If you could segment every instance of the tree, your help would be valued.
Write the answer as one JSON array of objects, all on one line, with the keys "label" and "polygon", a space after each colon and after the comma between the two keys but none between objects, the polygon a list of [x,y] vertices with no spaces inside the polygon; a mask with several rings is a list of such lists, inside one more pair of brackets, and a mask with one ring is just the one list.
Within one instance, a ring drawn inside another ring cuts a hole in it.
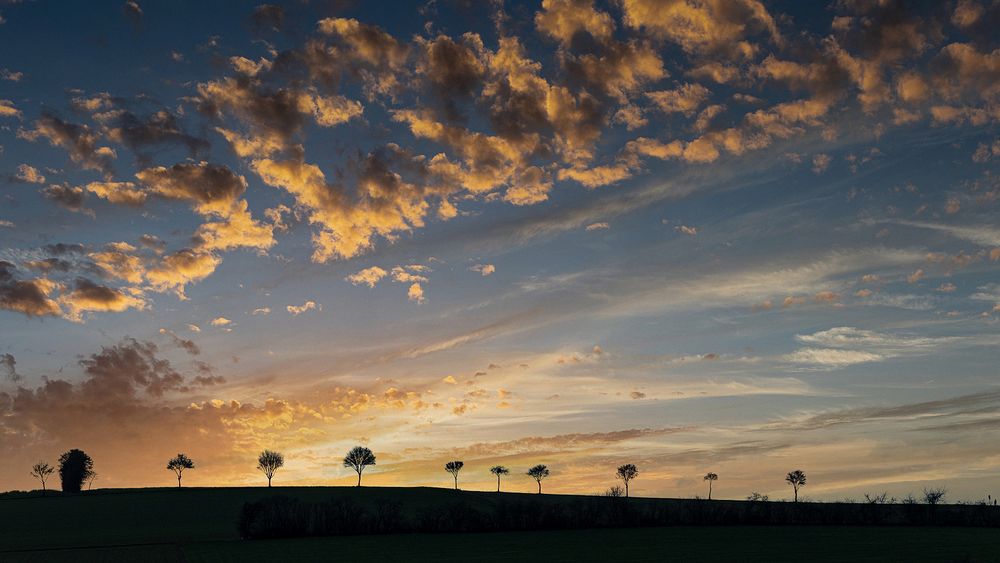
[{"label": "tree", "polygon": [[458,490],[457,481],[458,474],[463,467],[465,462],[459,461],[451,461],[446,463],[445,470],[453,476],[455,484],[455,490]]},{"label": "tree", "polygon": [[97,472],[93,471],[91,471],[86,480],[87,484],[88,491],[91,490],[93,483],[98,477],[99,476]]},{"label": "tree", "polygon": [[806,485],[807,479],[805,473],[801,470],[795,470],[786,474],[786,482],[793,486],[794,496],[794,502],[797,502],[799,488]]},{"label": "tree", "polygon": [[616,476],[624,482],[625,490],[625,497],[629,497],[629,483],[632,479],[636,478],[639,474],[637,467],[633,464],[625,464],[618,467],[617,470]]},{"label": "tree", "polygon": [[501,476],[509,474],[509,469],[501,465],[497,465],[490,468],[490,472],[497,476],[497,492],[500,492]]},{"label": "tree", "polygon": [[357,487],[361,487],[361,478],[363,470],[368,466],[376,465],[376,458],[370,449],[366,447],[356,446],[350,450],[343,460],[343,465],[356,471],[358,475]]},{"label": "tree", "polygon": [[549,476],[550,472],[546,465],[540,464],[529,469],[526,474],[536,480],[538,487],[538,494],[542,493],[541,482],[545,477]]},{"label": "tree", "polygon": [[172,471],[176,474],[179,488],[181,487],[182,472],[186,469],[191,469],[195,468],[194,462],[183,453],[178,453],[175,457],[169,460],[166,468]]},{"label": "tree", "polygon": [[284,459],[281,453],[269,450],[265,450],[259,454],[257,469],[264,473],[268,481],[268,487],[271,487],[271,481],[274,474],[284,463]]},{"label": "tree", "polygon": [[711,500],[712,492],[712,486],[714,481],[718,480],[718,475],[714,473],[710,472],[704,476],[703,480],[704,480],[709,482],[709,489],[708,500]]},{"label": "tree", "polygon": [[946,488],[940,487],[942,488],[923,489],[923,495],[925,503],[929,505],[936,505],[942,502],[947,492]]},{"label": "tree", "polygon": [[32,468],[31,475],[41,482],[43,492],[43,496],[46,490],[46,482],[49,476],[55,472],[55,469],[48,465],[47,463],[39,461]]},{"label": "tree", "polygon": [[93,471],[93,461],[91,457],[81,450],[77,449],[72,449],[60,455],[59,462],[59,473],[61,481],[62,490],[66,492],[80,492],[84,482]]}]

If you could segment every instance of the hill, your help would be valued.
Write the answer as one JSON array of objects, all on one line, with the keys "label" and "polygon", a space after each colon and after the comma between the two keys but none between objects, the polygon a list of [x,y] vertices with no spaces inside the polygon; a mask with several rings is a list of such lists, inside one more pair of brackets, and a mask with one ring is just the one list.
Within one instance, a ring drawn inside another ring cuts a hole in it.
[{"label": "hill", "polygon": [[[906,560],[947,561],[955,560],[1000,561],[1000,534],[989,528],[951,528],[810,526],[670,527],[532,532],[408,534],[388,536],[361,536],[262,541],[239,540],[237,524],[244,505],[281,495],[304,505],[345,502],[372,510],[388,501],[397,504],[405,518],[451,511],[458,505],[486,514],[501,507],[519,506],[561,514],[592,504],[626,500],[596,497],[469,492],[427,488],[258,487],[254,488],[106,489],[76,495],[0,494],[0,561],[271,561],[310,560],[364,554],[366,560],[503,561],[521,560],[580,561],[626,557],[636,561],[662,561],[662,554],[671,553],[685,560],[723,561],[732,559],[769,561],[786,560],[879,560],[878,553],[911,554]],[[752,503],[743,502],[629,498],[628,504],[675,515],[673,524],[708,524],[712,521],[683,521],[693,515],[730,514],[715,523],[722,524]],[[869,505],[767,503],[767,509],[782,518],[796,514],[831,514],[837,517],[864,510]],[[937,514],[966,513],[982,509],[997,513],[995,507],[933,506]],[[880,508],[888,516],[908,509],[895,505]],[[697,510],[707,506],[711,512]]]}]

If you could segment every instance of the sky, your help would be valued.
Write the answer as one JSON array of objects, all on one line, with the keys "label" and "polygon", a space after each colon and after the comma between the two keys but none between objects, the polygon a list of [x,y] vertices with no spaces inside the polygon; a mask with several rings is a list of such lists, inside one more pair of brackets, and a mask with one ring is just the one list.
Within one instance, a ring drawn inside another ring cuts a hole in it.
[{"label": "sky", "polygon": [[364,479],[371,486],[451,486],[446,461],[463,460],[462,488],[495,488],[491,465],[508,466],[505,490],[533,492],[528,467],[548,464],[547,492],[595,494],[615,485],[615,467],[634,462],[641,473],[629,488],[637,496],[705,496],[705,473],[718,473],[713,498],[792,497],[783,475],[800,468],[809,476],[802,497],[831,501],[885,491],[897,497],[944,485],[953,501],[1000,495],[1000,325],[1000,133],[1000,3],[988,2],[681,0],[428,1],[387,7],[371,2],[51,2],[0,1],[0,490],[33,489],[30,466],[79,447],[95,458],[96,487],[171,486],[166,460],[182,451],[197,464],[183,479],[190,486],[263,485],[255,457],[266,447],[286,455],[274,485],[351,485],[355,479],[340,459],[355,444],[371,447],[378,459]]}]

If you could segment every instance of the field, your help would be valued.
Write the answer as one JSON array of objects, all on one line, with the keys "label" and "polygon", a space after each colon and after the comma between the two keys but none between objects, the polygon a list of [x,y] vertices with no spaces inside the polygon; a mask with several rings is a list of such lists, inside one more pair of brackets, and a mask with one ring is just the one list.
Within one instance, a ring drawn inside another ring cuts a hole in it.
[{"label": "field", "polygon": [[[344,496],[366,504],[388,497],[413,510],[433,507],[460,499],[472,505],[491,505],[498,497],[534,499],[534,495],[471,493],[426,488],[313,488],[247,488],[103,490],[76,496],[0,495],[0,562],[41,561],[303,561],[363,558],[367,561],[610,561],[1000,561],[1000,533],[996,528],[821,526],[681,526],[620,529],[450,534],[410,534],[245,541],[238,538],[236,522],[242,504],[279,493],[315,503]],[[558,503],[574,497],[543,495],[543,502]],[[679,503],[683,501],[632,499],[637,502]]]}]

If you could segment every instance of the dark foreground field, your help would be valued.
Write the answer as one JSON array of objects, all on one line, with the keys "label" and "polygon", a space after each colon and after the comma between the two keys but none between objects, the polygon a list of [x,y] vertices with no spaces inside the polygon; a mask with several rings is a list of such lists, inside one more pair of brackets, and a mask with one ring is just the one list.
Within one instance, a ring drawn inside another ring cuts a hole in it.
[{"label": "dark foreground field", "polygon": [[[250,541],[238,539],[237,517],[244,503],[282,494],[307,502],[324,502],[342,497],[364,505],[388,498],[412,511],[431,510],[458,501],[485,508],[503,499],[557,503],[591,500],[577,497],[458,492],[441,489],[321,488],[258,488],[106,490],[75,496],[0,496],[0,562],[39,561],[326,561],[335,560],[404,561],[698,561],[1000,561],[1000,529],[987,527],[867,526],[678,526],[615,529],[466,533],[372,535]],[[681,507],[695,501],[630,499],[635,502]]]}]

